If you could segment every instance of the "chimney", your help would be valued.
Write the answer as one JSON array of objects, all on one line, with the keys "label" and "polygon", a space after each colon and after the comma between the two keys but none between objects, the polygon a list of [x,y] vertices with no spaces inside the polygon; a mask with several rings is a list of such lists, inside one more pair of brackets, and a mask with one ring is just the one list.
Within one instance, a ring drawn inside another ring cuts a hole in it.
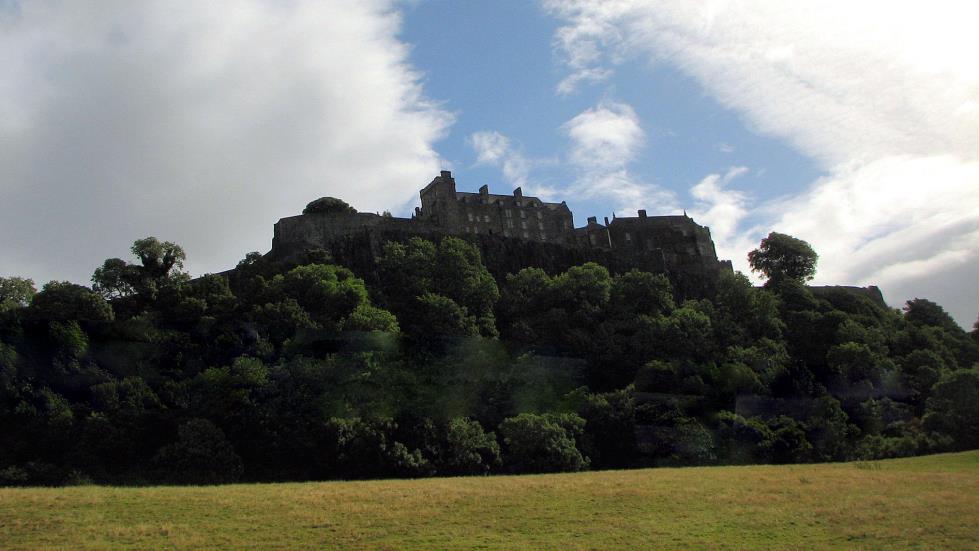
[{"label": "chimney", "polygon": [[593,216],[589,217],[587,219],[588,224],[597,224],[597,217]]},{"label": "chimney", "polygon": [[522,198],[522,187],[517,187],[513,192],[513,196],[516,198]]},{"label": "chimney", "polygon": [[479,194],[482,196],[487,196],[488,194],[488,185],[484,185],[479,188]]},{"label": "chimney", "polygon": [[609,224],[609,219],[606,215],[606,217],[604,217],[604,221],[606,226],[610,225]]},{"label": "chimney", "polygon": [[645,219],[647,218],[647,214],[646,210],[638,210],[638,214],[640,219]]},{"label": "chimney", "polygon": [[452,178],[451,173],[452,172],[444,170],[440,172],[441,177],[444,179],[450,179]]}]

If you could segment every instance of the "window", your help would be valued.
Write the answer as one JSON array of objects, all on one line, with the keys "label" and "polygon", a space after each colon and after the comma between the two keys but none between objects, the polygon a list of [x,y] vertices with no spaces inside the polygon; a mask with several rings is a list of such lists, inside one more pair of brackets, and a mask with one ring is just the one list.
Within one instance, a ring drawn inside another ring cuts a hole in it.
[{"label": "window", "polygon": [[505,214],[506,218],[512,218],[512,210],[509,210],[509,209],[505,211]]},{"label": "window", "polygon": [[542,219],[542,213],[541,211],[537,211],[537,217],[539,220]]},{"label": "window", "polygon": [[525,239],[529,239],[529,232],[527,231],[523,231],[523,236]]},{"label": "window", "polygon": [[484,221],[488,223],[489,221],[490,223],[490,219],[489,215],[484,215]]},{"label": "window", "polygon": [[538,224],[538,229],[543,230],[544,228],[544,223],[541,221],[539,221]]},{"label": "window", "polygon": [[521,218],[526,218],[526,211],[521,211],[520,214],[521,214]]},{"label": "window", "polygon": [[525,220],[521,221],[521,226],[523,229],[527,229],[528,227],[527,222],[528,221]]},{"label": "window", "polygon": [[473,214],[472,212],[468,212],[468,219],[471,223],[474,219]]},{"label": "window", "polygon": [[470,233],[470,228],[471,227],[467,226],[464,228],[466,233]]},{"label": "window", "polygon": [[631,242],[631,234],[627,232],[624,235],[625,241],[627,242]]},{"label": "window", "polygon": [[507,219],[506,224],[508,228],[513,228],[514,226],[513,220],[508,220]]},{"label": "window", "polygon": [[510,237],[511,235],[510,231],[506,229],[505,229],[503,233],[505,237]]},{"label": "window", "polygon": [[546,241],[546,235],[543,233],[540,234],[540,238],[542,241]]},{"label": "window", "polygon": [[478,234],[479,233],[478,228],[479,227],[473,227],[473,232],[474,234]]},{"label": "window", "polygon": [[595,244],[596,246],[596,238],[594,234],[590,234],[589,237],[590,244],[594,246]]}]

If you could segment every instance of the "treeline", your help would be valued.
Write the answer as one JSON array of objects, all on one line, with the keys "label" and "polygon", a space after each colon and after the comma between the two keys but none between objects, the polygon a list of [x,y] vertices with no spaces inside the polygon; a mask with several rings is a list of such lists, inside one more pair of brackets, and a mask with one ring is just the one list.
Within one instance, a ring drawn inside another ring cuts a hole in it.
[{"label": "treeline", "polygon": [[709,298],[677,303],[667,277],[635,271],[615,275],[592,263],[556,275],[529,268],[495,282],[472,245],[457,238],[388,244],[368,283],[317,250],[301,265],[281,265],[252,252],[231,273],[191,279],[182,271],[183,249],[149,237],[133,244],[134,261],[107,259],[94,273],[91,287],[52,281],[37,292],[31,280],[0,277],[0,484],[126,483],[203,483],[541,472],[665,465],[808,462],[880,458],[979,447],[979,327],[967,334],[937,305],[925,299],[910,300],[903,310],[887,310],[865,296],[838,288],[815,295],[803,284],[815,268],[815,255],[803,242],[773,233],[752,256],[752,264],[770,279],[764,288],[755,288],[743,274],[722,274]]}]

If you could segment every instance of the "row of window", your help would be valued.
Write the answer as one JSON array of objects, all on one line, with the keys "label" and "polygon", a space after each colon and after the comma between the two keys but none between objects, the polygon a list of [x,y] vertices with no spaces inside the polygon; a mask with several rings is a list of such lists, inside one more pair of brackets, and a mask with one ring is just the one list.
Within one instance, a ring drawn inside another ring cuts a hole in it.
[{"label": "row of window", "polygon": [[[514,228],[514,221],[511,219],[507,219],[505,222],[505,228]],[[474,217],[471,213],[469,216],[469,221],[478,223],[481,221],[478,216]],[[528,229],[528,222],[522,219],[520,224],[522,229]],[[544,221],[538,221],[537,226],[539,230],[544,231]],[[488,223],[490,222],[490,216],[484,216],[484,221]],[[567,228],[567,223],[565,223],[565,227]]]},{"label": "row of window", "polygon": [[[467,213],[469,221],[480,221],[480,215],[476,214],[475,216],[471,211]],[[505,210],[505,217],[508,219],[513,218],[513,210]],[[538,220],[543,220],[543,214],[539,210],[536,214]],[[527,218],[527,211],[520,211],[520,218]],[[486,222],[490,222],[490,216],[485,214],[482,218]]]},{"label": "row of window", "polygon": [[[464,229],[466,233],[470,233],[479,234],[480,232],[478,227],[473,227],[465,226]],[[534,236],[542,241],[547,241],[546,233],[542,232]],[[522,237],[525,239],[531,239],[531,232],[525,229],[522,232]],[[511,237],[515,234],[508,229],[504,229],[503,234],[506,237]],[[492,233],[492,231],[487,233]]]}]

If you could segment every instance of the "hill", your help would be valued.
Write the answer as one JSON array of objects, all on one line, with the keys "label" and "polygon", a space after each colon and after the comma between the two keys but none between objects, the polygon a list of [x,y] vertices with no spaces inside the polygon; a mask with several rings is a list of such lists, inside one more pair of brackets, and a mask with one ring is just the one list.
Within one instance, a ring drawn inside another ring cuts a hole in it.
[{"label": "hill", "polygon": [[88,549],[141,548],[366,548],[375,549],[516,548],[583,549],[603,548],[712,549],[768,548],[965,549],[979,541],[979,451],[893,460],[813,465],[671,468],[547,475],[288,484],[129,488],[92,486],[52,489],[0,489],[0,543],[5,549],[52,548]]},{"label": "hill", "polygon": [[880,459],[979,449],[979,330],[967,333],[938,305],[923,298],[909,301],[903,311],[890,310],[867,294],[839,287],[814,293],[803,283],[816,257],[805,242],[774,232],[758,250],[770,282],[757,289],[744,274],[720,273],[712,297],[686,301],[665,275],[633,270],[618,274],[597,263],[586,263],[555,274],[531,267],[498,279],[487,269],[478,246],[457,237],[386,242],[374,262],[376,277],[362,278],[320,249],[296,265],[249,253],[233,272],[193,279],[181,271],[183,248],[151,237],[135,241],[131,250],[137,262],[109,258],[93,273],[93,288],[53,281],[36,291],[29,279],[0,277],[0,486],[43,486],[84,482],[123,485],[310,481],[553,472],[675,466],[798,463]]}]

